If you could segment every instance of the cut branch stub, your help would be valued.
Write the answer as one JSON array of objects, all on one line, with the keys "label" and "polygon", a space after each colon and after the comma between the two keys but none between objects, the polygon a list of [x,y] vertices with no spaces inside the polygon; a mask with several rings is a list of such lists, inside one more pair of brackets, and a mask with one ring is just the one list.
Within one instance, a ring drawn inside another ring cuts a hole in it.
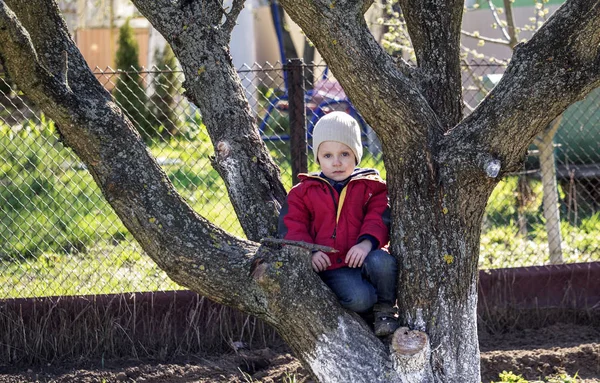
[{"label": "cut branch stub", "polygon": [[270,245],[286,245],[295,246],[312,251],[335,252],[339,252],[336,249],[326,246],[304,242],[305,241],[297,241],[281,239],[273,238],[263,238],[260,242],[261,244]]},{"label": "cut branch stub", "polygon": [[430,373],[430,346],[427,334],[423,332],[414,330],[410,330],[406,327],[401,327],[395,331],[390,347],[392,362],[395,370],[405,377],[406,381],[411,382],[418,382],[427,381],[426,378]]}]

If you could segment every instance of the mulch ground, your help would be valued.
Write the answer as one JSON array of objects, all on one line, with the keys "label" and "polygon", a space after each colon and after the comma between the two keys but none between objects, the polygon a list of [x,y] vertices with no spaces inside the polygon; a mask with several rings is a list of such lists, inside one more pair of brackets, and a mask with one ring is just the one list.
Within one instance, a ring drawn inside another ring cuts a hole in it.
[{"label": "mulch ground", "polygon": [[[293,382],[312,383],[309,376],[298,361],[285,350],[261,349],[208,357],[188,356],[178,357],[166,362],[143,360],[82,361],[68,365],[48,365],[24,368],[0,366],[0,383],[27,382],[163,382],[167,383],[184,382],[262,382],[266,383]],[[525,330],[502,334],[480,334],[482,382],[499,381],[498,376],[502,371],[512,371],[531,381],[539,380],[560,374],[578,375],[580,382],[600,382],[600,328],[589,326],[563,325],[559,324],[536,330]]]}]

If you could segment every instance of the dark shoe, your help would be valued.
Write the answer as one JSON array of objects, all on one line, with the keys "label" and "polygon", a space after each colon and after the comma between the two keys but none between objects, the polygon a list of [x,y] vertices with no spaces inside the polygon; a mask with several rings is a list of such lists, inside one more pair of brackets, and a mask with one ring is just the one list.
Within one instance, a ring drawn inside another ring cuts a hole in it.
[{"label": "dark shoe", "polygon": [[374,314],[375,318],[374,323],[374,332],[376,336],[380,337],[384,337],[393,334],[395,330],[400,326],[396,317],[396,310],[390,305],[381,305],[379,304],[374,306]]}]

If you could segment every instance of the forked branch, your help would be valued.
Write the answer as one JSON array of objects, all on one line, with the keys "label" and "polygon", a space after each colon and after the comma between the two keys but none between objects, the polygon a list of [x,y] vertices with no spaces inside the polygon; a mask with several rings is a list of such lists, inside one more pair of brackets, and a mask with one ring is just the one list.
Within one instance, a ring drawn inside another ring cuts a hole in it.
[{"label": "forked branch", "polygon": [[[547,125],[570,105],[600,85],[600,0],[570,0],[563,4],[529,41],[516,47],[513,57],[502,79],[470,116],[446,136],[444,145],[448,159],[454,152],[473,153],[477,152],[502,161],[501,174],[519,169],[529,144]],[[506,137],[513,138],[507,142]]]},{"label": "forked branch", "polygon": [[230,11],[226,13],[226,19],[222,27],[226,33],[231,34],[234,27],[235,27],[237,19],[244,6],[245,0],[234,0],[232,5]]}]

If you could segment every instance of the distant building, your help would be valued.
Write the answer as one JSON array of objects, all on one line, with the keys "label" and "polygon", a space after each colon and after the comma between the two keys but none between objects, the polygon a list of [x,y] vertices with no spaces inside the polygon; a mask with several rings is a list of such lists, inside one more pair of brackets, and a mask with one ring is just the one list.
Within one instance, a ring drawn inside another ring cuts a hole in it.
[{"label": "distant building", "polygon": [[[69,30],[90,67],[104,69],[109,67],[114,69],[119,29],[128,18],[136,36],[140,50],[139,58],[140,66],[151,67],[154,63],[153,57],[156,49],[164,49],[166,41],[137,10],[130,0],[59,0],[59,4],[68,26]],[[256,61],[254,30],[254,6],[255,0],[249,0],[240,14],[232,37],[231,52],[236,68],[245,63],[252,63]]]}]

